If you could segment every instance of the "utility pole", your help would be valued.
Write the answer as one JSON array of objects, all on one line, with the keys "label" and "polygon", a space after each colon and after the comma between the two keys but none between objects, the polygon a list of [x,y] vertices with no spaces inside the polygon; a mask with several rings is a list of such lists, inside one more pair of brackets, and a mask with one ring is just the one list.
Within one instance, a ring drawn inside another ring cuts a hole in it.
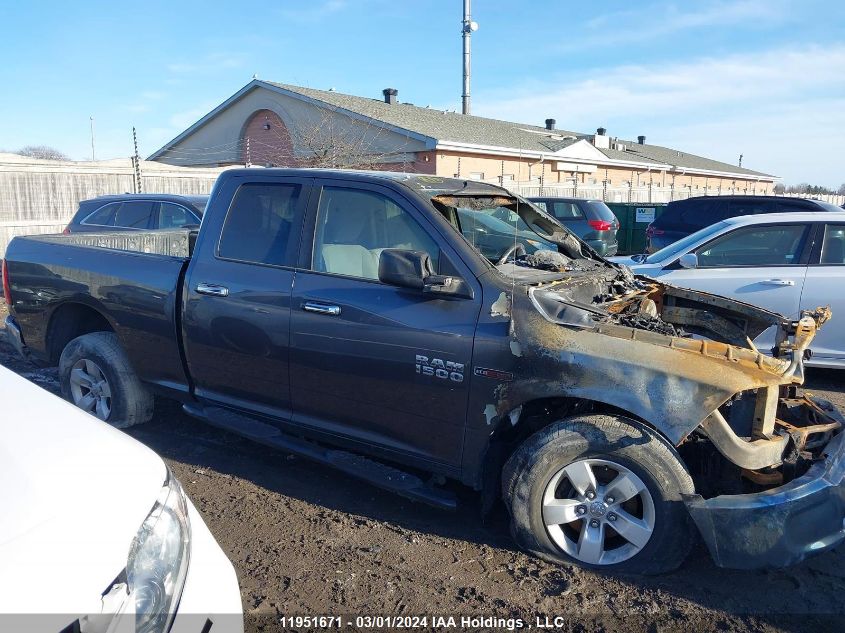
[{"label": "utility pole", "polygon": [[95,152],[94,129],[94,117],[90,115],[90,126],[91,144],[91,148],[92,152],[91,157],[92,162],[96,160],[95,157]]},{"label": "utility pole", "polygon": [[142,188],[140,161],[138,150],[137,138],[135,126],[132,129],[134,149],[134,158],[136,193],[143,193]]},{"label": "utility pole", "polygon": [[478,29],[478,23],[471,21],[470,10],[470,0],[463,0],[463,18],[462,27],[463,49],[463,82],[462,105],[462,114],[471,114],[470,97],[471,57],[471,33]]}]

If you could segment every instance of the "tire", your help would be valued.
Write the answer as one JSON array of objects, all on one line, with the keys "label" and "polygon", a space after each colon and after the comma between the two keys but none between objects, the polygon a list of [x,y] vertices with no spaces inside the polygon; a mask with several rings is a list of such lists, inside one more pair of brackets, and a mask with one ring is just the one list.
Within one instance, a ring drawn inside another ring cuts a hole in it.
[{"label": "tire", "polygon": [[547,426],[525,440],[505,464],[502,475],[503,497],[511,517],[511,532],[520,547],[546,560],[557,563],[574,563],[583,567],[623,573],[652,575],[672,571],[683,562],[693,545],[696,533],[681,496],[695,492],[692,479],[671,444],[653,430],[635,421],[616,416],[588,415],[564,419]]},{"label": "tire", "polygon": [[59,360],[59,378],[63,397],[83,409],[117,428],[122,429],[149,421],[153,415],[154,403],[153,396],[136,375],[115,334],[111,332],[95,332],[78,337],[70,341],[64,349]]}]

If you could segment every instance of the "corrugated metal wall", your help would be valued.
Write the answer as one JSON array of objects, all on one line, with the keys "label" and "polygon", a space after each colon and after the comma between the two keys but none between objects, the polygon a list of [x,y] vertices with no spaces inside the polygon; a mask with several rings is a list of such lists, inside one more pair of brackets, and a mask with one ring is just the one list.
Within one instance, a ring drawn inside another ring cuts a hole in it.
[{"label": "corrugated metal wall", "polygon": [[[131,159],[92,162],[58,161],[45,161],[0,153],[0,258],[5,253],[6,245],[15,235],[40,234],[61,232],[76,210],[80,201],[102,195],[133,192],[135,179]],[[222,168],[191,168],[175,167],[154,162],[141,161],[142,188],[145,193],[208,194]]]}]

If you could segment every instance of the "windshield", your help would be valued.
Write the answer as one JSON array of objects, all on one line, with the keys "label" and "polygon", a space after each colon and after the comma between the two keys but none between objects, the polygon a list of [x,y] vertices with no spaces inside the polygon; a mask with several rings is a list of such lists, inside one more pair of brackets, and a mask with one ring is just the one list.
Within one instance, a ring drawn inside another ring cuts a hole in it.
[{"label": "windshield", "polygon": [[679,240],[648,256],[642,263],[661,263],[671,259],[684,253],[689,246],[718,232],[727,224],[723,221],[706,227]]},{"label": "windshield", "polygon": [[578,239],[567,229],[549,215],[529,202],[504,193],[491,192],[478,195],[469,195],[458,192],[433,191],[432,201],[473,247],[494,264],[501,263],[505,255],[510,260],[510,252],[515,255],[514,259],[544,251],[560,252],[571,258],[587,258]]}]

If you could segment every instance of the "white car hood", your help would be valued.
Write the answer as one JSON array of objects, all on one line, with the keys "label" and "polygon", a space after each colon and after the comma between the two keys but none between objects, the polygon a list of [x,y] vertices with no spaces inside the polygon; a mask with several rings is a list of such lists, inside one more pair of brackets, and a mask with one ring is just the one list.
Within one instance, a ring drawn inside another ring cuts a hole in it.
[{"label": "white car hood", "polygon": [[628,267],[636,274],[648,275],[652,272],[655,272],[661,270],[661,265],[654,263],[649,263],[635,262],[631,257],[619,256],[610,258],[608,259],[614,263],[624,265]]},{"label": "white car hood", "polygon": [[100,612],[100,596],[125,567],[132,539],[153,505],[167,475],[164,463],[156,454],[137,441],[0,366],[0,400],[4,405],[0,424],[0,604],[0,613],[45,613],[75,615]]}]

